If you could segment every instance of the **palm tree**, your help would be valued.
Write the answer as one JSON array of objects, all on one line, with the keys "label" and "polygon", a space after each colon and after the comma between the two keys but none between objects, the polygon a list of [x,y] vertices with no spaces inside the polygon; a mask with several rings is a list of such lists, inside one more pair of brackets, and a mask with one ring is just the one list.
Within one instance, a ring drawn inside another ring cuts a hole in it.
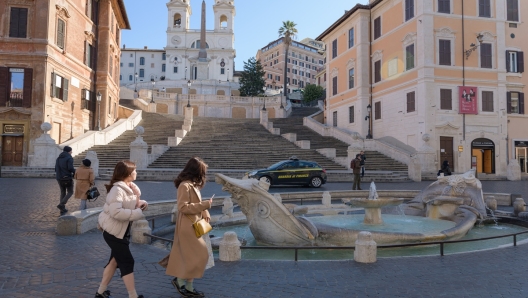
[{"label": "palm tree", "polygon": [[[283,41],[285,45],[284,71],[283,82],[283,86],[284,94],[286,94],[287,99],[287,91],[288,93],[287,84],[287,69],[289,46],[291,45],[292,39],[295,39],[298,32],[296,28],[295,28],[297,24],[293,22],[288,20],[289,21],[283,21],[283,26],[278,29],[279,37],[283,37]],[[281,101],[281,108],[282,106],[282,99]]]}]

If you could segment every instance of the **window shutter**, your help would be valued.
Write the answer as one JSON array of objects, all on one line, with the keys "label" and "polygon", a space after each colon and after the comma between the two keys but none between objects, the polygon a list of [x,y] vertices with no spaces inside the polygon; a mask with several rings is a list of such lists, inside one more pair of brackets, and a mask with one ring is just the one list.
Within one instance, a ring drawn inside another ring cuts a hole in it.
[{"label": "window shutter", "polygon": [[507,72],[511,72],[510,65],[510,52],[508,51],[506,51],[506,68]]},{"label": "window shutter", "polygon": [[33,73],[33,69],[29,68],[25,68],[24,71],[24,78],[23,95],[23,99],[22,106],[25,108],[31,108],[32,100],[32,93]]},{"label": "window shutter", "polygon": [[27,36],[27,27],[28,13],[28,9],[26,8],[20,8],[19,12],[18,31],[18,37],[26,38]]},{"label": "window shutter", "polygon": [[512,111],[511,106],[511,92],[507,92],[507,113],[510,114],[511,114]]},{"label": "window shutter", "polygon": [[64,42],[65,24],[63,20],[59,19],[58,18],[57,33],[57,46],[62,49],[64,49]]},{"label": "window shutter", "polygon": [[84,63],[85,65],[89,65],[89,50],[88,43],[86,40],[84,44],[85,48],[84,50],[85,52],[84,59]]},{"label": "window shutter", "polygon": [[523,52],[517,52],[517,70],[519,73],[523,73],[524,71],[524,57]]},{"label": "window shutter", "polygon": [[63,101],[66,102],[68,101],[68,94],[69,80],[68,80],[64,78],[63,81]]},{"label": "window shutter", "polygon": [[50,96],[53,98],[57,97],[55,91],[56,90],[55,85],[56,76],[54,72],[52,72],[51,75],[51,85]]},{"label": "window shutter", "polygon": [[0,67],[0,107],[5,107],[7,103],[8,94],[9,90],[8,91],[9,81],[9,69],[6,67]]},{"label": "window shutter", "polygon": [[525,110],[524,109],[524,93],[519,93],[519,114],[524,114]]},{"label": "window shutter", "polygon": [[10,19],[10,23],[9,36],[12,37],[18,37],[18,32],[19,32],[18,28],[19,18],[19,8],[11,8]]}]

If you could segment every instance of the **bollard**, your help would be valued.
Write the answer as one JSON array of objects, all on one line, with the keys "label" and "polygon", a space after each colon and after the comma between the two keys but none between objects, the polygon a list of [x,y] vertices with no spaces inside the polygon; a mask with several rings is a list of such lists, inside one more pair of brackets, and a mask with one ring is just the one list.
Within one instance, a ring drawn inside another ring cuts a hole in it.
[{"label": "bollard", "polygon": [[152,231],[149,225],[148,221],[143,218],[143,219],[135,221],[132,224],[130,233],[131,235],[131,239],[130,239],[132,243],[145,244],[150,244],[150,237],[142,235],[144,234],[142,233],[152,234]]},{"label": "bollard", "polygon": [[65,215],[58,218],[56,230],[57,235],[62,236],[76,235],[77,233],[77,218],[74,216],[69,215]]},{"label": "bollard", "polygon": [[241,258],[241,250],[240,248],[241,244],[235,232],[225,232],[222,241],[220,242],[219,249],[219,257],[220,261],[228,261],[226,262],[235,261],[239,261]]},{"label": "bollard", "polygon": [[363,231],[359,233],[358,238],[355,243],[354,258],[355,262],[366,263],[375,263],[377,256],[377,246],[376,242],[372,240],[372,234],[369,232]]},{"label": "bollard", "polygon": [[323,192],[322,203],[325,207],[330,207],[331,205],[331,196],[329,192],[328,191],[324,191],[326,192]]},{"label": "bollard", "polygon": [[495,211],[497,210],[497,200],[492,196],[491,196],[486,199],[486,205],[490,210]]},{"label": "bollard", "polygon": [[513,202],[514,211],[514,215],[517,216],[519,215],[519,213],[527,211],[526,210],[526,206],[524,201],[523,198],[516,198],[514,204]]}]

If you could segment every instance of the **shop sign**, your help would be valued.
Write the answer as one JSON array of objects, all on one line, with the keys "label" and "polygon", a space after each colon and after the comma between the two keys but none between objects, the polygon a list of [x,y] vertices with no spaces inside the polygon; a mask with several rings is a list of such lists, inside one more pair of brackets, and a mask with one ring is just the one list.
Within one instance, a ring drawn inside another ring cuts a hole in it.
[{"label": "shop sign", "polygon": [[515,146],[516,147],[528,147],[528,141],[516,141],[514,142]]},{"label": "shop sign", "polygon": [[3,133],[6,134],[17,134],[24,133],[24,125],[4,125]]},{"label": "shop sign", "polygon": [[463,152],[463,146],[459,145],[461,146],[458,146],[458,150],[459,152]]},{"label": "shop sign", "polygon": [[472,144],[473,147],[494,147],[494,143],[492,141],[486,140],[475,140],[477,141],[473,141]]}]

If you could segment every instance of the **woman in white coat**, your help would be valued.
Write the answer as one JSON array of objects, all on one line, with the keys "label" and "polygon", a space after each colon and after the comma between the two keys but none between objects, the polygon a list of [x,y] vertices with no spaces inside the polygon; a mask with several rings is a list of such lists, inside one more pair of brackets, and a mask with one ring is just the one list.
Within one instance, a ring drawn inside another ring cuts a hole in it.
[{"label": "woman in white coat", "polygon": [[107,288],[117,268],[120,269],[121,276],[124,282],[130,298],[143,298],[143,295],[137,295],[135,288],[135,284],[133,271],[134,265],[134,260],[129,248],[130,227],[132,222],[143,218],[143,212],[147,207],[147,202],[140,199],[141,193],[139,189],[133,182],[136,178],[136,165],[130,160],[121,161],[116,164],[110,184],[105,185],[108,192],[104,207],[98,218],[99,227],[103,230],[103,236],[105,241],[111,249],[111,253],[109,261],[105,268],[100,286],[95,295],[96,298],[106,298],[111,297]]}]

